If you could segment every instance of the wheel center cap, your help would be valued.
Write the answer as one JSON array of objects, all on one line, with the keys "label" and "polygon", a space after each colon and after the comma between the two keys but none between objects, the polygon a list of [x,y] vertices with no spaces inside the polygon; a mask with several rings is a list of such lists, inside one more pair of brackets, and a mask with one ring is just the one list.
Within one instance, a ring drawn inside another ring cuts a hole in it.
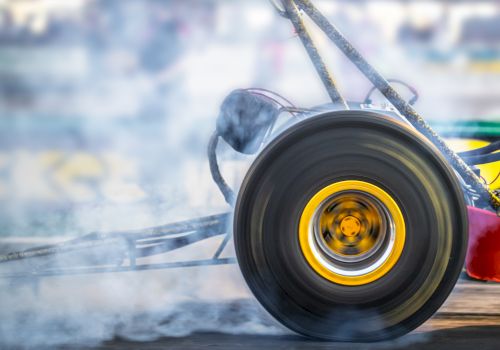
[{"label": "wheel center cap", "polygon": [[342,233],[346,236],[351,237],[355,236],[359,234],[361,228],[361,224],[360,222],[356,217],[352,216],[347,216],[341,220],[340,226]]}]

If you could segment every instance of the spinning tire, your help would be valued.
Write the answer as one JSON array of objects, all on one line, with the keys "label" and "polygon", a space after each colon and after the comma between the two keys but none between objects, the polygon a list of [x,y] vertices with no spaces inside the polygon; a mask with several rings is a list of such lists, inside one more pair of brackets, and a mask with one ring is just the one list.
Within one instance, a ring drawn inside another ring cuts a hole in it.
[{"label": "spinning tire", "polygon": [[376,341],[400,336],[422,324],[442,305],[455,284],[463,265],[467,242],[467,212],[460,186],[451,168],[435,148],[417,132],[400,122],[375,113],[359,111],[328,113],[308,119],[291,127],[265,148],[248,171],[239,193],[234,215],[234,237],[238,262],[245,279],[256,298],[282,324],[303,335],[337,341]]}]

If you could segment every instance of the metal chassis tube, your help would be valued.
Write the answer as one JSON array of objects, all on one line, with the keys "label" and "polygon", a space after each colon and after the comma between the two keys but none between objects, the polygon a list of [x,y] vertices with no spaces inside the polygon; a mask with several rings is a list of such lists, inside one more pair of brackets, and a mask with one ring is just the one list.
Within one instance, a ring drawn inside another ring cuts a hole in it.
[{"label": "metal chassis tube", "polygon": [[[237,261],[233,257],[221,258],[221,254],[232,236],[227,227],[230,217],[230,213],[224,213],[145,229],[120,232],[98,233],[92,233],[60,244],[29,249],[0,256],[0,264],[34,258],[42,258],[67,253],[73,253],[106,246],[110,247],[125,243],[128,263],[79,266],[67,268],[39,268],[34,264],[29,272],[0,273],[0,279],[16,279],[21,280],[39,277],[104,273],[138,271],[186,267],[191,267],[213,265],[233,264]],[[162,254],[205,239],[220,235],[225,235],[211,259],[145,264],[137,264],[137,259]]]},{"label": "metal chassis tube", "polygon": [[81,267],[62,269],[51,269],[21,273],[0,274],[0,279],[23,280],[44,277],[71,276],[76,275],[82,275],[106,273],[129,272],[146,271],[153,270],[179,268],[235,264],[237,262],[235,257],[231,257],[227,258],[215,258],[199,260],[194,260],[162,263],[138,265],[103,267]]},{"label": "metal chassis tube", "polygon": [[457,155],[417,112],[410,104],[406,102],[381,74],[377,72],[326,17],[314,6],[310,0],[281,0],[285,10],[283,15],[287,17],[292,23],[316,69],[325,87],[334,103],[338,102],[345,103],[322,59],[314,42],[307,32],[300,10],[307,14],[312,20],[343,53],[380,92],[412,125],[438,148],[465,182],[469,185],[500,214],[500,198],[490,190],[464,161],[461,157]]}]

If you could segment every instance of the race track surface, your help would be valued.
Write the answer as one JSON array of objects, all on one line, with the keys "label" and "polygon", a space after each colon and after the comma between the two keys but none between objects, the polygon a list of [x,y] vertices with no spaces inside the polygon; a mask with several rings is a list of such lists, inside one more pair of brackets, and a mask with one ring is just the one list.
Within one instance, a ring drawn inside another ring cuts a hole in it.
[{"label": "race track surface", "polygon": [[117,339],[93,347],[67,346],[63,349],[135,349],[139,350],[168,349],[269,349],[418,349],[500,349],[500,284],[478,282],[461,279],[450,298],[434,317],[418,329],[406,336],[393,341],[373,344],[351,343],[332,343],[313,340],[294,335],[281,335],[277,336],[263,335],[242,335],[215,333],[196,333],[185,337],[169,338],[164,338],[149,342],[134,342],[121,339]]}]

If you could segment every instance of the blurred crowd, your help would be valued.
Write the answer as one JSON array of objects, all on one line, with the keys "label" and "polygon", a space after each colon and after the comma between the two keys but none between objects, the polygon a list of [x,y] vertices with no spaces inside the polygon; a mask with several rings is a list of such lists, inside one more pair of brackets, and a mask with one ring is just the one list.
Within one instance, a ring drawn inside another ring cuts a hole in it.
[{"label": "blurred crowd", "polygon": [[[90,82],[98,86],[100,80],[142,75],[137,84],[152,85],[146,97],[142,98],[149,107],[139,108],[132,114],[136,116],[163,115],[167,113],[156,99],[166,95],[179,80],[179,67],[186,64],[189,49],[209,41],[213,46],[223,46],[229,37],[236,51],[241,44],[251,48],[255,43],[244,37],[255,35],[265,36],[268,44],[256,48],[264,56],[269,53],[273,62],[282,62],[286,49],[280,43],[285,35],[275,24],[279,19],[268,17],[272,10],[265,0],[253,1],[195,0],[128,0],[24,1],[11,0],[0,4],[0,78],[0,106],[7,105],[7,112],[16,112],[15,107],[35,106],[38,111],[45,111],[47,91],[56,90],[66,102],[68,94],[73,91],[70,98],[79,101],[89,93],[83,89]],[[363,27],[371,30],[360,32],[358,45],[371,54],[375,51],[382,52],[388,44],[406,52],[404,59],[451,65],[464,63],[491,70],[497,70],[500,59],[500,6],[493,1],[466,1],[406,2],[390,1],[356,2],[319,0],[318,4],[343,28],[347,28],[348,34],[357,33]],[[261,65],[260,70],[252,68],[257,80],[266,85],[281,68],[280,64],[262,65],[255,53],[254,65]],[[64,106],[52,104],[47,114],[70,113]],[[125,114],[121,109],[107,114]],[[82,114],[90,112],[83,107]]]}]

